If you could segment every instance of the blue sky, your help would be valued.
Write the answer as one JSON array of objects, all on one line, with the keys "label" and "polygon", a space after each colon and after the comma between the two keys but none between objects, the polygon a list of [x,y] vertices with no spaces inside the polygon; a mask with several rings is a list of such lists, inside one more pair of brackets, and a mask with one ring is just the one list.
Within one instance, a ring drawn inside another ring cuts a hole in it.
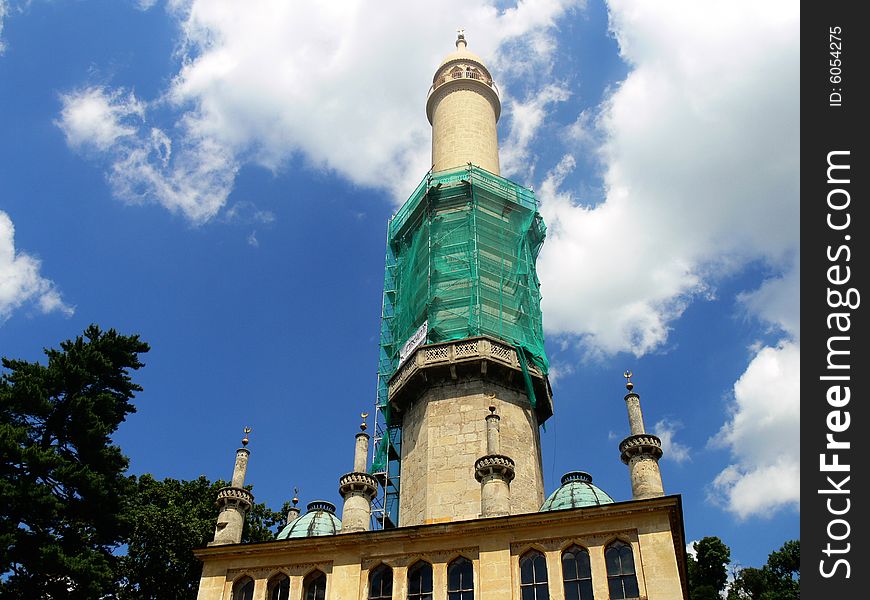
[{"label": "blue sky", "polygon": [[146,389],[115,438],[131,459],[131,471],[165,477],[229,477],[242,426],[253,427],[249,476],[257,499],[278,508],[298,485],[303,502],[321,498],[338,503],[337,478],[350,469],[357,416],[375,403],[377,345],[386,222],[428,169],[430,141],[423,105],[435,66],[452,47],[457,25],[465,28],[470,50],[484,56],[502,92],[501,174],[535,189],[550,233],[538,263],[556,412],[542,437],[547,490],[568,470],[584,469],[617,500],[630,498],[629,478],[616,447],[627,431],[622,371],[632,368],[648,427],[664,439],[666,454],[661,464],[666,491],[683,495],[687,539],[720,535],[742,565],[758,565],[785,540],[798,537],[799,426],[798,5],[794,2],[528,0],[519,4],[451,0],[429,15],[415,2],[305,4],[273,0],[239,3],[226,0],[0,1],[0,355],[38,360],[42,349],[76,335],[91,322],[140,335],[153,346],[137,379]]}]

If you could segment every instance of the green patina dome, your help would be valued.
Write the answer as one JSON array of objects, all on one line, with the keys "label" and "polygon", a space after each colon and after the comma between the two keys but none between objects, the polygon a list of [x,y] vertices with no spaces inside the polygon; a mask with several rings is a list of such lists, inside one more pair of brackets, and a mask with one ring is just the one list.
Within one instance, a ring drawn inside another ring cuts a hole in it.
[{"label": "green patina dome", "polygon": [[580,471],[573,471],[564,475],[561,480],[562,485],[547,498],[539,510],[546,511],[593,506],[614,503],[613,499],[604,491],[592,484],[592,477],[588,473]]},{"label": "green patina dome", "polygon": [[307,512],[302,516],[287,524],[276,537],[280,540],[292,538],[332,535],[337,534],[341,529],[341,522],[335,515],[336,508],[332,503],[325,501],[315,501],[307,504]]}]

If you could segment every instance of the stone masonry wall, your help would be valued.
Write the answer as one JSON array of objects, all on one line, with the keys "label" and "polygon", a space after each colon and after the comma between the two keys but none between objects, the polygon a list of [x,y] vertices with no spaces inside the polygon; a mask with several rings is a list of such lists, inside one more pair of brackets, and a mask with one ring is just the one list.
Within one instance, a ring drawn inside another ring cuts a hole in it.
[{"label": "stone masonry wall", "polygon": [[516,463],[516,476],[510,486],[511,514],[538,512],[544,498],[539,431],[537,422],[525,394],[493,383],[477,379],[433,386],[409,407],[403,419],[399,524],[403,526],[472,519],[480,517],[480,483],[474,478],[474,462],[486,453],[486,417],[490,403],[494,403],[500,416],[500,454],[510,456]]}]

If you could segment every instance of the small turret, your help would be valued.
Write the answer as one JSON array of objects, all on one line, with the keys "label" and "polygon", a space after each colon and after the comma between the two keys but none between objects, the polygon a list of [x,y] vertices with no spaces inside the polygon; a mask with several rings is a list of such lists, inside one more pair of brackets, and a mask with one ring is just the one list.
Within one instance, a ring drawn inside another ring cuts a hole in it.
[{"label": "small turret", "polygon": [[365,420],[368,414],[364,412],[361,416],[363,420],[360,426],[360,432],[356,434],[353,471],[344,475],[340,479],[339,492],[344,501],[342,516],[342,533],[349,533],[369,530],[371,526],[371,503],[377,493],[377,480],[366,471],[368,447],[370,436],[365,432],[367,425]]},{"label": "small turret", "polygon": [[490,414],[485,417],[487,433],[487,454],[476,461],[475,466],[475,477],[481,484],[481,517],[505,516],[510,514],[510,482],[515,478],[515,463],[511,458],[500,454],[499,426],[500,418],[495,412],[497,407],[493,404],[489,405]]},{"label": "small turret", "polygon": [[250,427],[245,427],[241,448],[237,449],[231,485],[220,490],[215,504],[220,508],[213,541],[208,545],[236,544],[240,543],[245,519],[245,514],[252,507],[254,498],[252,494],[244,488],[244,483],[250,452],[246,447],[249,442],[248,436],[251,431]]},{"label": "small turret", "polygon": [[628,392],[624,397],[628,413],[630,429],[630,435],[623,440],[619,446],[622,461],[629,467],[633,499],[640,499],[660,496],[664,495],[662,480],[658,462],[662,455],[661,440],[656,436],[645,432],[639,395],[633,392],[634,385],[631,381],[632,371],[626,371],[624,375]]}]

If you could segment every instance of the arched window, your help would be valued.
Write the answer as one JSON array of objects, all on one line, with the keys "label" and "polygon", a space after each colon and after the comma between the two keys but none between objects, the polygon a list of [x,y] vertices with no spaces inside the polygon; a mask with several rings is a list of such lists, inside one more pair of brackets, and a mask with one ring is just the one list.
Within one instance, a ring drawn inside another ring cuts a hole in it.
[{"label": "arched window", "polygon": [[562,566],[565,600],[593,600],[593,594],[591,570],[589,554],[586,549],[573,545],[564,551],[562,555]]},{"label": "arched window", "polygon": [[241,578],[234,584],[232,594],[232,600],[253,600],[254,582],[252,578],[246,576]]},{"label": "arched window", "polygon": [[303,600],[324,600],[326,588],[326,574],[318,570],[316,570],[307,575],[303,581]]},{"label": "arched window", "polygon": [[618,600],[639,597],[639,590],[631,546],[617,539],[606,547],[605,554],[605,560],[607,569],[609,592],[611,600]]},{"label": "arched window", "polygon": [[382,564],[370,572],[369,577],[369,593],[368,600],[390,600],[392,597],[392,590],[393,576],[392,569],[386,565]]},{"label": "arched window", "polygon": [[270,579],[267,588],[267,596],[268,600],[288,600],[289,596],[289,591],[290,581],[288,576],[284,574],[279,574]]},{"label": "arched window", "polygon": [[447,572],[448,576],[448,600],[474,600],[473,574],[473,561],[461,556],[449,563]]},{"label": "arched window", "polygon": [[526,553],[520,558],[521,600],[549,600],[548,582],[546,561],[544,555],[537,551],[532,550]]},{"label": "arched window", "polygon": [[432,600],[433,580],[433,572],[432,565],[424,561],[418,561],[408,570],[408,600]]}]

